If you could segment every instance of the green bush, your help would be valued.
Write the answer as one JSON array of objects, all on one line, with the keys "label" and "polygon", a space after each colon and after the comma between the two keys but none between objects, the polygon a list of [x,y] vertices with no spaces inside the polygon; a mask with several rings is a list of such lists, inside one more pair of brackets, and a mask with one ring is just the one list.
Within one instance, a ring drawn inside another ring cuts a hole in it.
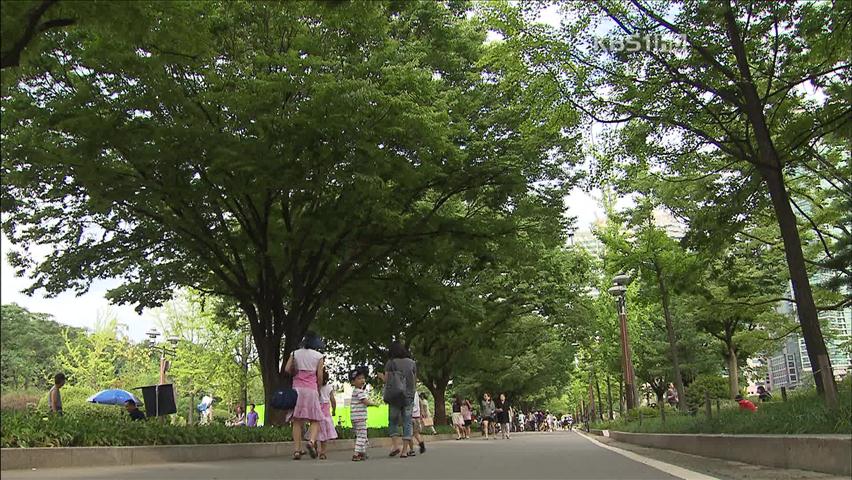
[{"label": "green bush", "polygon": [[611,430],[650,433],[716,433],[741,434],[852,434],[852,386],[848,381],[840,384],[840,407],[833,411],[826,408],[822,400],[814,390],[796,392],[787,402],[777,401],[766,403],[759,403],[757,412],[744,411],[732,400],[721,400],[721,411],[717,413],[714,401],[712,418],[707,419],[702,408],[697,414],[667,414],[665,424],[658,417],[644,418],[642,423],[635,421],[616,421],[606,425]]},{"label": "green bush", "polygon": [[[74,410],[82,408],[85,409],[94,404],[92,404],[86,401],[89,397],[97,392],[93,391],[89,388],[71,385],[65,385],[60,390],[63,407],[63,410]],[[49,412],[48,395],[48,391],[44,391],[38,400],[37,409],[42,412]]]},{"label": "green bush", "polygon": [[33,389],[23,390],[24,389],[16,390],[5,389],[0,397],[0,410],[26,410],[29,405],[37,405],[44,394],[42,390]]},{"label": "green bush", "polygon": [[[218,424],[202,426],[185,426],[157,421],[152,419],[142,422],[131,422],[123,408],[98,405],[88,405],[93,408],[66,411],[65,415],[60,417],[34,412],[4,411],[0,425],[0,447],[51,447],[207,444],[268,442],[289,441],[293,439],[290,427],[263,427],[259,428],[229,427]],[[367,433],[371,437],[387,437],[387,428],[370,428]],[[355,436],[351,428],[339,428],[338,433],[342,439],[351,439]],[[438,433],[450,433],[453,428],[446,426],[437,426]]]},{"label": "green bush", "polygon": [[686,390],[686,399],[688,410],[695,412],[701,410],[705,402],[705,392],[709,392],[711,400],[722,399],[729,399],[729,383],[727,378],[719,375],[698,375]]}]

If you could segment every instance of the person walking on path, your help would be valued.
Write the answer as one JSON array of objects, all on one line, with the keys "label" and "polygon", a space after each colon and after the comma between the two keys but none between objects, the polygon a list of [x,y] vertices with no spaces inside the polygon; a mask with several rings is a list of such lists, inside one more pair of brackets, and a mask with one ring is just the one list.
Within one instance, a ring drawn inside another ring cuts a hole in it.
[{"label": "person walking on path", "polygon": [[350,405],[350,417],[353,429],[356,435],[354,453],[351,461],[363,461],[367,459],[366,452],[368,439],[367,434],[367,407],[373,405],[365,388],[366,384],[366,373],[361,369],[356,369],[350,373],[350,378],[353,388]]},{"label": "person walking on path", "polygon": [[[398,455],[402,458],[407,458],[410,452],[413,453],[412,426],[412,416],[414,399],[416,388],[416,363],[405,346],[400,341],[393,341],[389,347],[389,359],[385,366],[385,372],[379,375],[389,389],[390,375],[398,375],[404,379],[404,393],[399,400],[389,404],[388,418],[389,422],[388,429],[392,442],[392,449],[389,456],[394,456]],[[400,447],[400,426],[401,430],[402,445]]]},{"label": "person walking on path", "polygon": [[509,430],[509,407],[505,393],[501,393],[495,403],[496,422],[501,425],[501,434],[503,439],[510,439]]},{"label": "person walking on path", "polygon": [[483,396],[483,399],[481,403],[481,418],[482,428],[485,435],[485,439],[489,440],[489,425],[493,420],[496,408],[495,404],[491,397],[490,393],[486,392]]},{"label": "person walking on path", "polygon": [[[421,415],[422,413],[419,395],[416,391],[415,396],[412,413],[412,424],[413,438],[418,444],[420,453],[423,454],[426,449],[424,440],[421,434],[422,425],[421,420]],[[409,455],[414,456],[413,450]]]},{"label": "person walking on path", "polygon": [[319,460],[327,460],[326,452],[327,442],[339,437],[335,428],[333,418],[336,412],[336,403],[332,385],[328,383],[329,379],[327,370],[324,366],[322,374],[323,384],[319,391],[320,398],[320,405],[323,415],[323,419],[320,423],[317,439],[319,442]]},{"label": "person walking on path", "polygon": [[465,436],[465,428],[463,416],[461,411],[463,402],[460,394],[456,394],[451,407],[452,411],[452,423],[457,435],[457,440],[462,440]]},{"label": "person walking on path", "polygon": [[66,384],[66,377],[64,373],[60,372],[54,376],[54,384],[49,391],[48,400],[50,412],[59,416],[63,416],[63,409],[60,389]]},{"label": "person walking on path", "polygon": [[429,398],[429,394],[424,392],[425,393],[420,394],[420,401],[421,419],[422,427],[426,428],[426,427],[430,428],[432,434],[436,434],[434,426],[434,420],[432,416],[430,411],[428,402]]},{"label": "person walking on path", "polygon": [[472,406],[469,400],[464,399],[461,405],[461,410],[462,416],[464,423],[464,439],[469,439],[470,438],[472,419]]},{"label": "person walking on path", "polygon": [[321,338],[309,331],[303,340],[302,347],[294,351],[289,358],[284,369],[293,376],[293,388],[297,394],[296,404],[292,414],[292,428],[295,450],[293,456],[293,460],[299,460],[305,452],[301,450],[302,444],[302,430],[305,422],[310,422],[309,440],[307,445],[308,451],[313,459],[317,457],[317,441],[320,425],[324,417],[320,405],[319,391],[322,386],[322,374],[324,367],[324,355],[318,351],[324,347]]}]

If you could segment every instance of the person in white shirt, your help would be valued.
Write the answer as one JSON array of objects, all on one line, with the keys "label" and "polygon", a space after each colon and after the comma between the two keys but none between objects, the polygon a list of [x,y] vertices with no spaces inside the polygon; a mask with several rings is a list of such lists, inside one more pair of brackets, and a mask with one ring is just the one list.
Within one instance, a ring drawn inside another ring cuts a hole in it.
[{"label": "person in white shirt", "polygon": [[[425,443],[421,433],[422,428],[421,413],[422,414],[420,397],[418,392],[415,392],[412,414],[412,423],[413,437],[417,442],[419,446],[419,451],[422,455],[426,450]],[[414,452],[410,451],[409,456],[414,456]]]}]

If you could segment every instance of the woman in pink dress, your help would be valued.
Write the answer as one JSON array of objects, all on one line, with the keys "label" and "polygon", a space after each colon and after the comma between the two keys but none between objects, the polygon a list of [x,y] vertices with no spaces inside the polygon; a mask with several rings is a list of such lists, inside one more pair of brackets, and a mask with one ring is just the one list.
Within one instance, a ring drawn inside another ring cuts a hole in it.
[{"label": "woman in pink dress", "polygon": [[336,402],[334,396],[334,391],[332,385],[330,384],[327,370],[323,367],[322,378],[323,385],[320,389],[320,404],[323,415],[323,419],[320,423],[318,438],[319,446],[319,460],[326,460],[326,455],[327,441],[338,438],[334,423],[333,417],[336,413]]},{"label": "woman in pink dress", "polygon": [[309,441],[307,447],[312,458],[317,458],[317,441],[320,425],[324,417],[321,410],[319,392],[322,385],[321,381],[324,364],[324,355],[318,351],[323,345],[321,338],[312,333],[307,333],[301,347],[292,353],[285,366],[285,370],[294,376],[292,386],[297,393],[297,401],[292,414],[292,428],[294,444],[296,448],[293,455],[294,460],[298,460],[304,452],[301,450],[303,426],[305,422],[310,422]]}]

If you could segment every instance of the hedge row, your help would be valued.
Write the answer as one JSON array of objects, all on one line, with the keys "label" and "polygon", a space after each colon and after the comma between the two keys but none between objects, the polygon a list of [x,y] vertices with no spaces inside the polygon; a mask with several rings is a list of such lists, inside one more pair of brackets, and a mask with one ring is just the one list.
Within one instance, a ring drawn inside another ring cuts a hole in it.
[{"label": "hedge row", "polygon": [[[263,427],[259,428],[231,427],[220,425],[188,426],[173,425],[151,419],[143,422],[131,422],[122,408],[103,407],[103,411],[68,412],[62,417],[48,416],[35,412],[4,412],[0,418],[0,447],[65,447],[88,446],[124,446],[276,442],[293,440],[290,427]],[[339,438],[348,439],[354,438],[354,432],[348,428],[338,428]],[[369,429],[368,435],[372,437],[388,436],[385,428]],[[448,433],[452,429],[447,426],[438,426],[439,433]]]}]

